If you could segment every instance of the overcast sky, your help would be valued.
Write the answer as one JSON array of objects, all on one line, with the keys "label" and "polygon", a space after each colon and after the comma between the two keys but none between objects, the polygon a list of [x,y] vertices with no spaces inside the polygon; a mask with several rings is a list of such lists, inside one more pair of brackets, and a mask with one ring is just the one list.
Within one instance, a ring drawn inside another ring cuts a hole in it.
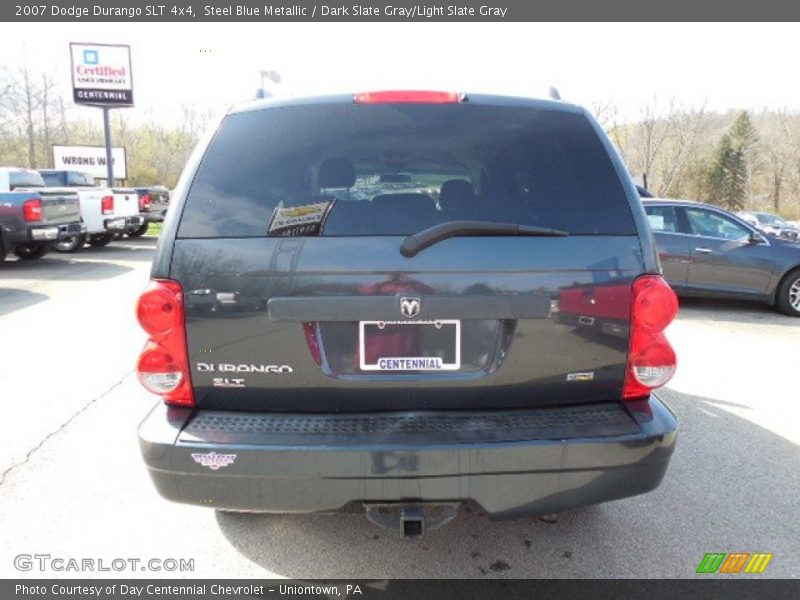
[{"label": "overcast sky", "polygon": [[[655,97],[664,107],[672,100],[713,110],[779,108],[800,110],[800,77],[795,76],[800,34],[799,24],[471,24],[454,23],[174,24],[33,23],[6,25],[0,41],[0,64],[11,67],[25,59],[36,70],[47,70],[60,79],[64,93],[69,94],[69,41],[131,44],[136,108],[125,110],[134,119],[152,116],[165,121],[175,117],[181,104],[220,107],[252,97],[259,84],[258,70],[273,69],[282,73],[281,93],[297,94],[378,89],[435,89],[545,96],[551,84],[556,86],[564,99],[589,106],[613,101],[624,118],[637,119],[642,105]],[[74,114],[93,117],[93,109],[81,108]]]}]

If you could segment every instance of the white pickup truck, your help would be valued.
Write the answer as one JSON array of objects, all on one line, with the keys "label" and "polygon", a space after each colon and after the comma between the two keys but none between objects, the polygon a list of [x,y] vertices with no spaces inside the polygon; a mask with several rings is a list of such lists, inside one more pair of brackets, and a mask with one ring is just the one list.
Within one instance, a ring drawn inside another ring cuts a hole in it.
[{"label": "white pickup truck", "polygon": [[116,188],[98,187],[91,175],[77,171],[44,169],[39,171],[47,184],[51,186],[68,187],[78,193],[82,220],[86,227],[86,235],[73,237],[55,244],[54,249],[63,252],[74,252],[82,248],[86,242],[93,246],[105,246],[119,235],[139,229],[145,221],[139,214],[138,196],[133,188]]}]

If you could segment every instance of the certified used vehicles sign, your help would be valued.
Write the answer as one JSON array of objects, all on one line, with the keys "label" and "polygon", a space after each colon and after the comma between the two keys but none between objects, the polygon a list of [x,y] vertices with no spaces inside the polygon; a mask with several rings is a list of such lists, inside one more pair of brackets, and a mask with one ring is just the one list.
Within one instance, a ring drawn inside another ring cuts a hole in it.
[{"label": "certified used vehicles sign", "polygon": [[73,97],[75,103],[98,106],[133,106],[133,87],[129,45],[118,45],[70,43]]}]

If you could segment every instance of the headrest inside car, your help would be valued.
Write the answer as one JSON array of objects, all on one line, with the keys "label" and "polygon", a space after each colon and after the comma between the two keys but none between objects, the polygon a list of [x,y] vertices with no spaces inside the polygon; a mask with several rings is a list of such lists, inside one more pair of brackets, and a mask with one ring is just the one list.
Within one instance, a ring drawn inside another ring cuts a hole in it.
[{"label": "headrest inside car", "polygon": [[460,204],[470,201],[474,198],[474,191],[470,182],[460,179],[453,179],[444,182],[440,189],[440,203],[444,211],[458,209]]},{"label": "headrest inside car", "polygon": [[356,177],[355,170],[352,163],[346,158],[342,157],[335,157],[324,160],[320,165],[318,173],[318,183],[321,188],[351,188],[355,183]]}]

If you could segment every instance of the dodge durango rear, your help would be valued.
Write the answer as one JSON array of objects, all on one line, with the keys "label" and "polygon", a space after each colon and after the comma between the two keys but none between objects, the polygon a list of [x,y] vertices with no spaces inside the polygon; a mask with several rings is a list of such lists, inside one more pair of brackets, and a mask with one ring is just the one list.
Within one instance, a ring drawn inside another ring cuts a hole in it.
[{"label": "dodge durango rear", "polygon": [[452,519],[464,502],[476,505],[493,518],[543,515],[651,491],[662,481],[676,440],[677,419],[653,391],[673,375],[677,359],[663,332],[678,311],[675,295],[662,278],[653,240],[635,187],[602,130],[585,109],[562,102],[444,92],[392,91],[328,97],[270,100],[232,110],[192,157],[173,196],[152,270],[152,282],[140,299],[137,315],[149,338],[137,367],[143,387],[162,398],[139,428],[142,453],[157,490],[170,500],[233,511],[326,512],[359,507],[374,522],[414,538]]}]

